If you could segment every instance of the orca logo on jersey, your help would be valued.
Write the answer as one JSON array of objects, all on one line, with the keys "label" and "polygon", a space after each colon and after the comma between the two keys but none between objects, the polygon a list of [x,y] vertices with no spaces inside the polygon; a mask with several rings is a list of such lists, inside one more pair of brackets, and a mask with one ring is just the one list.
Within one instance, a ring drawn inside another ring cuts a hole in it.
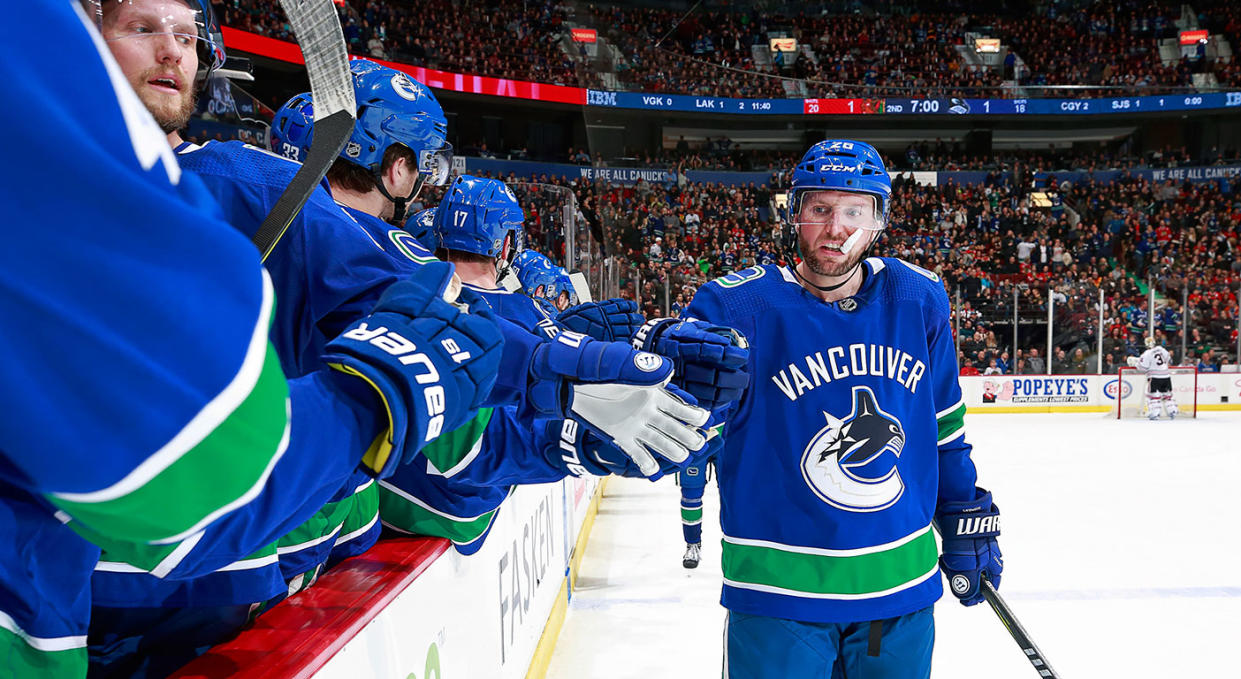
[{"label": "orca logo on jersey", "polygon": [[880,408],[871,388],[857,385],[853,390],[853,411],[841,420],[824,411],[827,425],[815,434],[805,449],[802,460],[803,478],[820,498],[834,507],[853,512],[874,512],[890,507],[902,496],[905,486],[895,466],[905,443],[905,435],[900,422]]}]

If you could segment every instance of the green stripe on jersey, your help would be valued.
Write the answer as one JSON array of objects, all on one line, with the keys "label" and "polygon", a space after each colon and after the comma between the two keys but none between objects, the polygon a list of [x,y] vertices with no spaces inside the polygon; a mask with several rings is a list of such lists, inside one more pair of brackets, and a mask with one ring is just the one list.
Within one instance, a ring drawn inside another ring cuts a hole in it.
[{"label": "green stripe on jersey", "polygon": [[51,503],[95,531],[116,539],[140,542],[177,542],[193,534],[219,516],[244,504],[257,495],[288,443],[290,412],[288,385],[267,335],[274,307],[270,281],[264,271],[264,302],[243,361],[228,385],[198,412],[177,435],[120,481],[106,489],[88,493],[60,493],[48,496]]},{"label": "green stripe on jersey", "polygon": [[486,428],[492,417],[493,412],[492,408],[480,408],[476,415],[465,424],[449,432],[442,434],[420,451],[440,473],[446,476],[451,476],[457,466],[476,455]]},{"label": "green stripe on jersey", "polygon": [[444,537],[455,543],[467,544],[485,533],[496,512],[492,510],[476,517],[457,517],[434,509],[400,489],[380,481],[379,504],[380,517],[385,524],[402,532],[433,537]]},{"label": "green stripe on jersey", "polygon": [[37,679],[86,677],[88,662],[85,636],[42,639],[30,637],[20,630],[8,615],[0,610],[0,675],[8,679]]},{"label": "green stripe on jersey", "polygon": [[726,536],[723,543],[722,564],[725,579],[733,586],[763,590],[775,588],[791,596],[849,599],[883,596],[920,581],[936,568],[938,556],[935,539],[929,527],[889,544],[864,549],[846,550],[813,549],[758,541],[741,541]]},{"label": "green stripe on jersey", "polygon": [[379,511],[379,485],[372,480],[359,487],[353,497],[353,504],[349,513],[345,518],[335,544],[340,545],[346,543],[359,536],[359,531],[363,532],[378,519]]},{"label": "green stripe on jersey", "polygon": [[959,406],[955,408],[938,418],[938,441],[943,441],[960,431],[964,426],[964,418],[967,410],[963,401]]}]

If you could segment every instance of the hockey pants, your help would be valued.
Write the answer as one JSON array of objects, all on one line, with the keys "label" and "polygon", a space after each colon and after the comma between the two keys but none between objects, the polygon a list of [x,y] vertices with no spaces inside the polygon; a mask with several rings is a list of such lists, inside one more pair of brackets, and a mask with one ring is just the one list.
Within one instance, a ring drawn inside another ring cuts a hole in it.
[{"label": "hockey pants", "polygon": [[723,679],[901,679],[927,679],[930,675],[934,633],[933,606],[906,615],[874,622],[838,623],[810,623],[752,615],[729,611],[726,624]]}]

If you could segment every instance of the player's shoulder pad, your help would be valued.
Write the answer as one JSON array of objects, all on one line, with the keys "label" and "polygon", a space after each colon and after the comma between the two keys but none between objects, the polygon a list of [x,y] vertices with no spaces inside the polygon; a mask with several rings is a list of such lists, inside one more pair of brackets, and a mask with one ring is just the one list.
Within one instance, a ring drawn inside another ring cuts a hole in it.
[{"label": "player's shoulder pad", "polygon": [[[725,324],[756,314],[773,306],[780,298],[781,286],[791,283],[786,272],[774,265],[760,265],[731,273],[708,282],[698,290],[683,316]],[[791,284],[798,285],[794,279]]]},{"label": "player's shoulder pad", "polygon": [[273,187],[283,190],[300,168],[300,164],[266,150],[238,141],[212,141],[200,146],[188,145],[179,152],[179,160],[196,173],[230,177],[239,182],[256,186]]},{"label": "player's shoulder pad", "polygon": [[948,300],[943,280],[940,276],[933,272],[899,258],[883,257],[870,257],[865,262],[871,274],[881,280],[885,289],[885,297],[890,301],[904,301],[931,302],[937,305],[946,305]]}]

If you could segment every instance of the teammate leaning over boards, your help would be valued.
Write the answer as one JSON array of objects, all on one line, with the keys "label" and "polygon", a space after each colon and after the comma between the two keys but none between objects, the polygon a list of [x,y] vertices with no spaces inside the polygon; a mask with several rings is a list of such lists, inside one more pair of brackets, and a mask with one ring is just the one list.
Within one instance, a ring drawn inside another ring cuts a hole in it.
[{"label": "teammate leaning over boards", "polygon": [[[480,547],[496,514],[515,484],[557,481],[570,474],[616,474],[656,478],[672,468],[667,462],[655,473],[643,472],[624,452],[597,439],[570,420],[542,418],[530,423],[513,406],[481,410],[471,424],[448,434],[424,449],[427,464],[405,464],[381,484],[381,515],[385,525],[401,533],[430,533],[449,537],[460,552],[470,554]],[[631,301],[611,300],[581,304],[553,318],[547,308],[526,296],[513,293],[497,284],[515,258],[512,251],[521,241],[523,213],[511,191],[501,181],[467,176],[457,177],[434,212],[433,233],[421,239],[436,247],[436,256],[456,265],[467,288],[499,316],[507,318],[536,336],[552,337],[576,331],[600,341],[628,340],[644,322]],[[427,523],[427,507],[439,518],[451,517],[454,522],[450,533]],[[528,255],[521,258],[527,262],[539,259]],[[470,451],[463,459],[458,451]]]},{"label": "teammate leaning over boards", "polygon": [[1146,350],[1138,357],[1128,356],[1127,361],[1130,366],[1140,369],[1147,377],[1148,385],[1145,395],[1148,417],[1151,421],[1159,419],[1161,413],[1166,414],[1170,420],[1175,418],[1179,411],[1174,399],[1170,368],[1172,361],[1170,353],[1163,347],[1158,345],[1154,337],[1147,337],[1145,341]]},{"label": "teammate leaning over boards", "polygon": [[737,272],[701,287],[685,315],[735,327],[751,339],[750,370],[756,381],[727,419],[717,465],[723,534],[723,604],[728,610],[725,647],[725,676],[748,679],[839,676],[879,678],[929,677],[933,632],[932,605],[942,595],[932,519],[944,533],[944,554],[939,561],[955,593],[967,606],[981,601],[980,578],[999,583],[998,514],[989,492],[975,487],[976,475],[963,429],[964,406],[957,380],[947,297],[938,276],[899,260],[866,256],[886,225],[891,183],[877,151],[862,141],[831,140],[814,145],[793,169],[786,242],[803,260],[791,268],[768,265]]},{"label": "teammate leaning over boards", "polygon": [[[219,219],[219,210],[198,181],[183,170],[93,27],[92,17],[71,1],[25,6],[22,21],[0,24],[0,93],[6,101],[38,101],[39,117],[17,106],[0,113],[6,128],[24,131],[10,139],[9,149],[28,159],[0,185],[0,200],[13,227],[0,254],[0,313],[18,332],[0,334],[0,345],[9,359],[0,370],[0,499],[4,557],[0,559],[0,674],[6,677],[85,677],[90,572],[100,548],[83,540],[162,554],[157,568],[177,575],[183,562],[208,569],[269,542],[310,515],[356,465],[366,445],[385,429],[380,401],[360,379],[326,370],[286,383],[266,336],[273,303],[272,287],[251,244]],[[195,48],[202,38],[192,16],[184,27],[145,25],[152,38]],[[461,315],[415,281],[403,289],[406,299],[449,319]],[[426,418],[412,412],[407,437],[395,436],[396,446],[416,450],[429,426]],[[373,316],[421,342],[432,340],[402,312]],[[75,141],[72,163],[42,147],[50,131]],[[374,356],[412,390],[418,375]],[[473,393],[459,392],[452,419],[466,414]],[[45,50],[48,33],[58,36],[55,52]],[[74,88],[63,88],[63,74],[74,73]]]}]

